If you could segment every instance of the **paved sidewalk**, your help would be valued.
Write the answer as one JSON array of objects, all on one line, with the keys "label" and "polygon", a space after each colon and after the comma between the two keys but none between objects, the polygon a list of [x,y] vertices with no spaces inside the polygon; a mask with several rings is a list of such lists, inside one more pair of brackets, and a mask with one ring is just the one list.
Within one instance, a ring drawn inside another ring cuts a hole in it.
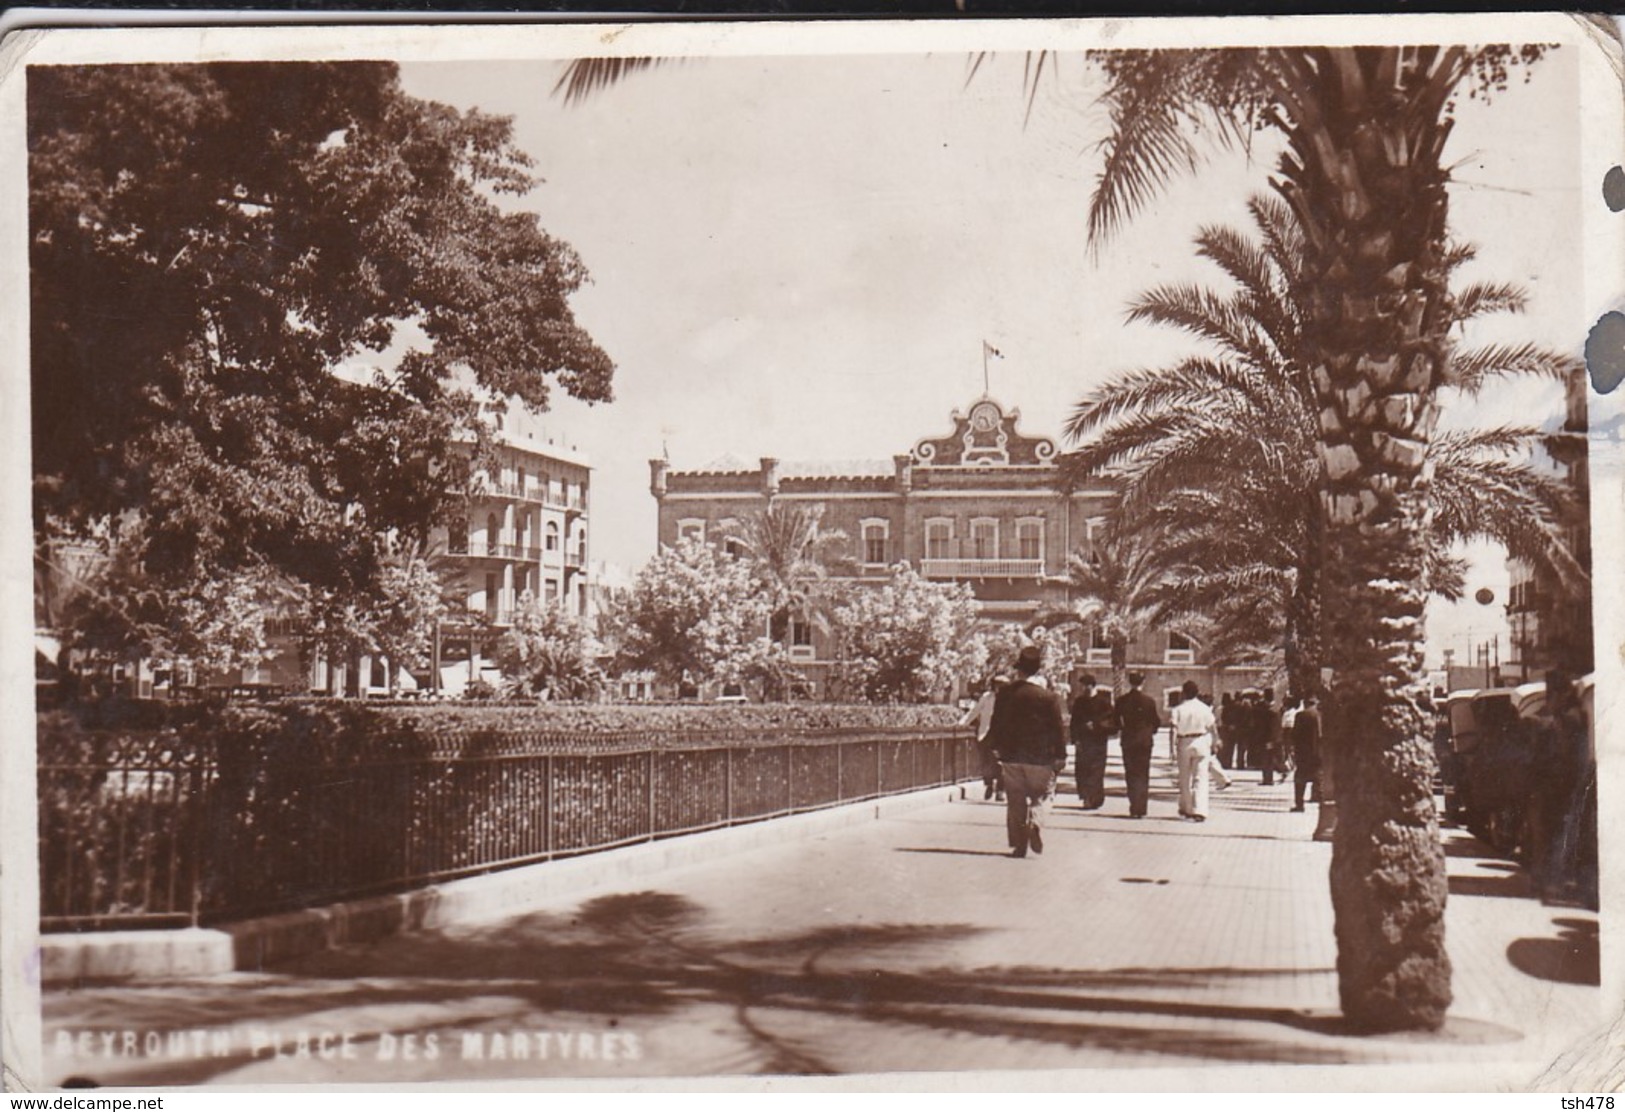
[{"label": "paved sidewalk", "polygon": [[[48,992],[45,1057],[52,1084],[75,1078],[106,1084],[261,1084],[905,1071],[1113,1069],[1126,1072],[1049,1078],[1047,1084],[1125,1088],[1525,1089],[1561,1051],[1601,1024],[1596,914],[1531,900],[1523,872],[1459,831],[1445,831],[1452,883],[1447,926],[1457,1004],[1440,1034],[1362,1039],[1339,1032],[1327,845],[1311,841],[1315,815],[1290,813],[1292,785],[1259,786],[1257,772],[1239,772],[1205,825],[1178,820],[1166,747],[1158,744],[1150,819],[1129,821],[1114,747],[1106,809],[1082,813],[1065,777],[1042,857],[1006,857],[1002,806],[971,797],[673,872],[630,889],[590,892],[521,917],[320,954],[260,973]],[[198,1030],[184,1051],[164,1038]]]}]

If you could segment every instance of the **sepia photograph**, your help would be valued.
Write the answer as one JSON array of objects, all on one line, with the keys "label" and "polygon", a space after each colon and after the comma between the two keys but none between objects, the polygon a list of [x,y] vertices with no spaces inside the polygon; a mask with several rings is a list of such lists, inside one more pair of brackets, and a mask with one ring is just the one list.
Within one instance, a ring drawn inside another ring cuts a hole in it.
[{"label": "sepia photograph", "polygon": [[5,460],[4,998],[8,1089],[601,1084],[645,1089],[696,1077],[726,1085],[1178,1091],[1594,1091],[1622,1086],[1616,822],[1625,757],[1607,737],[1618,673],[1620,379],[1625,376],[1625,177],[1617,26],[1581,16],[56,30],[12,34],[3,73]]}]

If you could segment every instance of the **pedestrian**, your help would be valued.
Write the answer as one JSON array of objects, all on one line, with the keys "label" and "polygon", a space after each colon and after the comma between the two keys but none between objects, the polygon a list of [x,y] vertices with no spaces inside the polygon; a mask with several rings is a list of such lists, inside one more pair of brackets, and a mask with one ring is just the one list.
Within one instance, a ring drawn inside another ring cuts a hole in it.
[{"label": "pedestrian", "polygon": [[1588,756],[1588,733],[1584,708],[1572,677],[1560,669],[1547,672],[1545,704],[1533,723],[1534,781],[1530,795],[1530,869],[1538,897],[1545,901],[1563,898],[1579,873],[1575,866],[1580,848],[1579,821],[1584,802],[1583,785]]},{"label": "pedestrian", "polygon": [[1226,691],[1221,698],[1221,703],[1217,713],[1220,743],[1219,761],[1227,770],[1236,768],[1236,758],[1238,743],[1238,726],[1240,717],[1234,693]]},{"label": "pedestrian", "polygon": [[999,763],[988,742],[996,693],[1008,683],[1007,678],[999,674],[989,677],[977,702],[960,720],[959,726],[976,725],[977,749],[981,759],[981,768],[984,787],[984,800],[1004,801],[1004,792]]},{"label": "pedestrian", "polygon": [[1170,712],[1178,752],[1179,808],[1181,816],[1190,821],[1204,822],[1207,816],[1209,787],[1207,767],[1211,760],[1216,722],[1212,709],[1199,698],[1199,690],[1195,681],[1186,681],[1183,686],[1181,702]]},{"label": "pedestrian", "polygon": [[1148,809],[1149,771],[1155,733],[1162,725],[1156,701],[1142,691],[1145,674],[1131,671],[1128,676],[1130,691],[1115,703],[1115,716],[1126,781],[1130,817],[1136,819],[1145,818]]},{"label": "pedestrian", "polygon": [[1304,699],[1294,716],[1291,733],[1295,767],[1294,772],[1294,812],[1304,812],[1305,794],[1309,784],[1314,783],[1313,801],[1320,799],[1320,768],[1322,728],[1318,697],[1311,695]]},{"label": "pedestrian", "polygon": [[1098,687],[1094,675],[1086,674],[1081,677],[1081,692],[1071,706],[1070,733],[1074,749],[1074,765],[1078,797],[1083,810],[1095,810],[1103,806],[1105,797],[1104,784],[1109,739],[1116,726],[1113,698],[1109,691]]},{"label": "pedestrian", "polygon": [[1255,737],[1260,750],[1262,768],[1261,785],[1274,785],[1278,764],[1282,756],[1280,751],[1281,735],[1281,718],[1273,703],[1273,690],[1265,687],[1255,711]]},{"label": "pedestrian", "polygon": [[1033,682],[1042,665],[1042,650],[1032,645],[1021,648],[1014,665],[1014,679],[996,694],[989,733],[990,745],[1000,761],[1007,802],[1007,833],[1012,856],[1019,857],[1043,852],[1042,827],[1054,789],[1056,774],[1066,765],[1066,740],[1059,697]]}]

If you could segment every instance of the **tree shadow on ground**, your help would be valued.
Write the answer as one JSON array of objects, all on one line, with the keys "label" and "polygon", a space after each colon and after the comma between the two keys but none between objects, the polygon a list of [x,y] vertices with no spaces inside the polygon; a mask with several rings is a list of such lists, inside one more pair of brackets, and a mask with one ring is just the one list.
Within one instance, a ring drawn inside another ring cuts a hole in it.
[{"label": "tree shadow on ground", "polygon": [[1450,897],[1484,897],[1522,899],[1531,899],[1535,894],[1528,874],[1521,870],[1508,873],[1498,873],[1491,875],[1452,875],[1448,877],[1448,893]]},{"label": "tree shadow on ground", "polygon": [[1564,917],[1552,921],[1559,933],[1557,938],[1525,938],[1516,940],[1508,946],[1507,957],[1510,964],[1528,976],[1564,984],[1600,986],[1600,930],[1598,921]]},{"label": "tree shadow on ground", "polygon": [[[1240,1003],[1256,984],[1263,999],[1281,998],[1271,980],[1332,974],[1331,969],[1180,967],[1091,970],[1014,966],[967,968],[942,963],[951,945],[985,932],[965,924],[853,923],[758,937],[733,937],[697,903],[672,893],[652,891],[591,899],[569,913],[534,913],[491,925],[396,937],[378,944],[309,955],[231,989],[229,978],[181,984],[190,997],[155,990],[147,1000],[149,1016],[131,1015],[127,989],[104,1002],[118,1026],[181,1027],[292,1023],[320,1028],[324,1015],[369,1016],[375,1033],[405,1014],[416,1029],[470,1029],[546,1018],[551,1026],[596,1025],[662,1018],[680,1027],[689,1008],[734,1016],[726,1037],[750,1047],[742,1072],[819,1073],[866,1068],[822,1047],[819,1032],[851,1034],[853,1021],[874,1026],[874,1046],[924,1031],[1184,1060],[1338,1064],[1366,1057],[1336,1014]],[[198,1083],[247,1064],[239,1059],[155,1064],[142,1084]],[[679,1061],[658,1072],[686,1073]],[[803,1031],[797,1042],[775,1031]]]},{"label": "tree shadow on ground", "polygon": [[1505,860],[1505,855],[1494,850],[1470,835],[1458,833],[1453,836],[1446,836],[1443,841],[1443,848],[1447,857],[1463,859]]}]

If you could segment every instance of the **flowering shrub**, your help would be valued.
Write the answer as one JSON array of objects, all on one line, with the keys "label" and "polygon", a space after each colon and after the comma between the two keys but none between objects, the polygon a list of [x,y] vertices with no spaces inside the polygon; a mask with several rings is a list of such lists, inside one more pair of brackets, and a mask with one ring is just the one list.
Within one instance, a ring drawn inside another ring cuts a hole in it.
[{"label": "flowering shrub", "polygon": [[967,652],[977,620],[977,605],[968,583],[945,584],[925,580],[906,563],[895,566],[885,587],[852,591],[833,611],[833,624],[838,633],[836,678],[852,696],[876,702],[923,702],[949,687],[955,679],[968,673],[977,663]]}]

